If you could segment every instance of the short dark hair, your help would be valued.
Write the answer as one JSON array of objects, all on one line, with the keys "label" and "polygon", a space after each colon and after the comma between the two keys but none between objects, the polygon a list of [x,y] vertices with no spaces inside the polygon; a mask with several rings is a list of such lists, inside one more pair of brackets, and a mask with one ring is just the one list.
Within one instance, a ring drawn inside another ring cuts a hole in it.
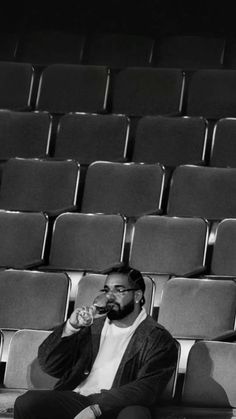
[{"label": "short dark hair", "polygon": [[140,289],[143,293],[143,296],[140,302],[141,306],[144,305],[145,301],[144,295],[145,291],[145,284],[144,279],[140,271],[139,271],[128,266],[118,266],[120,267],[115,267],[108,269],[108,270],[104,272],[108,275],[115,273],[126,275],[127,275],[130,286],[131,284],[132,289],[133,287],[138,290]]}]

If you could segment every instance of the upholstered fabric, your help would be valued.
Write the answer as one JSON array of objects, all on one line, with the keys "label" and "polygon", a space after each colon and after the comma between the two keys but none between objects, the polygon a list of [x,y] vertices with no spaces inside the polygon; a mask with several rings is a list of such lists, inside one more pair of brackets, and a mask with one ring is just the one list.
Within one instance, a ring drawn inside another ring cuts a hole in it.
[{"label": "upholstered fabric", "polygon": [[49,259],[49,266],[53,268],[61,269],[89,271],[102,271],[120,262],[123,257],[124,234],[125,224],[124,220],[121,216],[117,215],[89,214],[74,213],[66,213],[58,217],[55,223]]},{"label": "upholstered fabric", "polygon": [[236,169],[230,168],[216,168],[210,167],[188,166],[178,166],[174,172],[172,179],[168,201],[167,214],[173,216],[196,216],[206,218],[210,220],[220,220],[224,218],[232,217],[236,217]]},{"label": "upholstered fabric", "polygon": [[63,116],[60,121],[56,140],[54,157],[59,158],[70,158],[77,159],[80,164],[87,165],[97,160],[105,160],[116,161],[124,159],[126,155],[127,142],[129,122],[127,117],[123,115],[106,115],[78,113],[71,113]]},{"label": "upholstered fabric", "polygon": [[176,337],[180,338],[197,339],[210,338],[225,331],[234,329],[236,309],[236,283],[232,280],[224,280],[180,278],[173,278],[168,281],[163,293],[159,314],[158,321],[162,324]]},{"label": "upholstered fabric", "polygon": [[101,212],[109,214],[118,213],[128,216],[138,216],[144,213],[157,212],[161,207],[162,196],[163,192],[164,171],[161,165],[146,165],[130,163],[130,164],[106,162],[95,162],[89,166],[85,181],[85,187],[82,202],[82,212]]}]

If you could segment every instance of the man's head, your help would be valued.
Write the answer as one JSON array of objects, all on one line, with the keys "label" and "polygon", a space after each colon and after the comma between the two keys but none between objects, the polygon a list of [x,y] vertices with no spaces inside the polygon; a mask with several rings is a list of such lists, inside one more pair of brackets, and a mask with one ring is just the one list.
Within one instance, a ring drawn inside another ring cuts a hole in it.
[{"label": "man's head", "polygon": [[140,272],[134,269],[122,267],[113,269],[107,272],[107,277],[104,286],[104,292],[107,297],[110,310],[106,316],[111,320],[120,320],[133,313],[135,317],[140,312],[141,308],[145,301],[144,296],[145,289],[145,285],[144,280]]}]

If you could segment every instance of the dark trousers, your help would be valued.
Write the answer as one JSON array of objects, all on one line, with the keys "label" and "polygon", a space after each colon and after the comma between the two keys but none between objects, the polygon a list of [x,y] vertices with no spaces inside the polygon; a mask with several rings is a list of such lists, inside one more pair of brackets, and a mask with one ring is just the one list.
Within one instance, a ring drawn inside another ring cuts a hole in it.
[{"label": "dark trousers", "polygon": [[[29,391],[17,398],[14,407],[14,419],[73,419],[81,411],[90,404],[89,399],[72,391],[37,390]],[[148,408],[140,406],[130,406],[123,409],[118,413],[117,411],[102,415],[101,419],[151,419],[151,415]]]}]

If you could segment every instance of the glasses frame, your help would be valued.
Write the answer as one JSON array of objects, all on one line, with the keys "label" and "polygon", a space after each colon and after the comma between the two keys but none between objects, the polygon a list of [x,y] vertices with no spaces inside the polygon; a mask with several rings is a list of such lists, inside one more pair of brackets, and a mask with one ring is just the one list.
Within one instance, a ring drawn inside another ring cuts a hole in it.
[{"label": "glasses frame", "polygon": [[98,292],[104,293],[102,294],[107,294],[111,293],[115,295],[125,295],[125,293],[132,291],[138,291],[138,289],[136,288],[126,288],[122,289],[118,289],[110,290],[102,289]]}]

